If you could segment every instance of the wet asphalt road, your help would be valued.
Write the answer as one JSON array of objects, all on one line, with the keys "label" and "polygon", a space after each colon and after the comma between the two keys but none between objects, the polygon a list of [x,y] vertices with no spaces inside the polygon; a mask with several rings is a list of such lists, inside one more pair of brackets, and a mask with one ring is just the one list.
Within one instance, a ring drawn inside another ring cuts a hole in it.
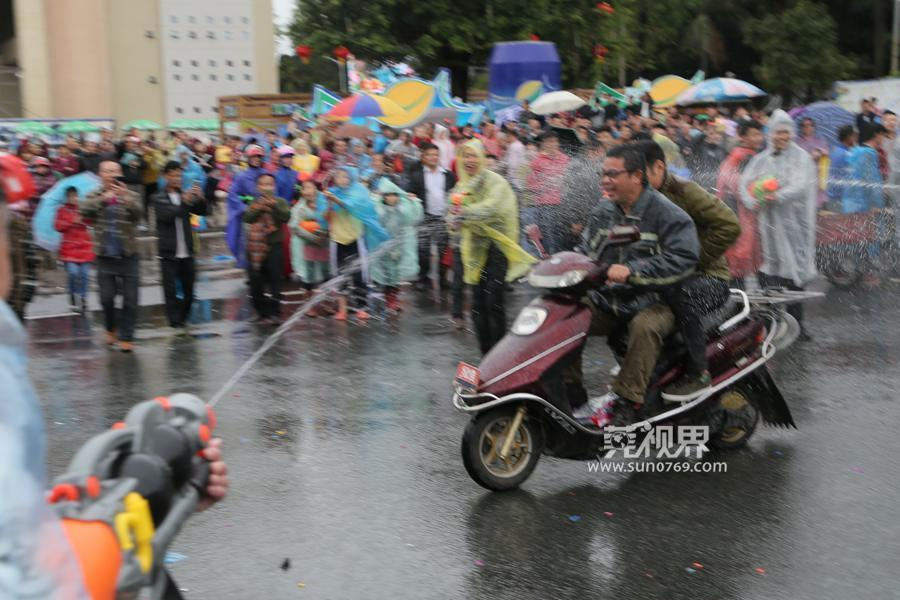
[{"label": "wet asphalt road", "polygon": [[[303,320],[217,406],[232,482],[230,497],[215,508],[192,519],[172,549],[187,556],[170,568],[187,598],[372,598],[411,599],[676,598],[680,599],[895,598],[900,594],[900,440],[900,409],[895,394],[900,387],[900,315],[896,287],[863,295],[835,291],[808,305],[808,323],[815,340],[776,358],[774,372],[800,429],[788,431],[760,427],[747,449],[712,457],[729,463],[727,474],[591,474],[584,463],[543,458],[521,492],[494,495],[471,482],[462,465],[458,447],[465,420],[450,404],[449,384],[459,359],[477,360],[474,336],[444,328],[441,307],[424,298],[415,298],[396,325],[376,321],[364,327],[321,319]],[[100,344],[101,328],[74,317],[30,321],[32,372],[45,411],[51,474],[58,474],[84,439],[121,418],[134,402],[181,390],[208,398],[261,343],[267,331],[242,323],[248,309],[238,293],[219,304],[197,338],[174,340],[145,326],[135,355],[111,353]],[[592,365],[602,381],[610,365],[598,342]],[[530,294],[522,290],[514,301],[524,303]],[[158,310],[143,320],[159,323]],[[291,569],[278,568],[289,557]]]}]

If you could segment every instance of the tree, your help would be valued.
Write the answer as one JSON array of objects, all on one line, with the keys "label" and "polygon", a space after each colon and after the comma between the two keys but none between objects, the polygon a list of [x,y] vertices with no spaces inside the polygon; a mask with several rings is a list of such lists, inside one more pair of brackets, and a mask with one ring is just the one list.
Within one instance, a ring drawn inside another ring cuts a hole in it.
[{"label": "tree", "polygon": [[701,61],[700,68],[705,72],[709,72],[711,66],[720,71],[725,59],[725,47],[723,39],[712,20],[707,14],[700,14],[690,24],[687,37],[688,47],[694,55],[698,55]]},{"label": "tree", "polygon": [[825,7],[809,0],[802,0],[778,14],[770,14],[762,18],[750,20],[745,27],[745,42],[760,53],[761,60],[754,70],[768,92],[780,94],[786,100],[796,97],[805,101],[821,98],[835,80],[846,76],[854,66],[852,61],[841,54],[837,46],[837,34],[835,22]]}]

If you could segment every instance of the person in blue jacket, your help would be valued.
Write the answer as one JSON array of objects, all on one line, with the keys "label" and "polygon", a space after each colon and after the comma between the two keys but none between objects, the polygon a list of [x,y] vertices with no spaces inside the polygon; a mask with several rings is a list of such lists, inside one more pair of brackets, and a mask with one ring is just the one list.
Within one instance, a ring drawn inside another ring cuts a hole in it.
[{"label": "person in blue jacket", "polygon": [[266,171],[262,168],[265,152],[261,146],[252,143],[243,151],[249,167],[235,176],[228,194],[227,202],[228,208],[228,220],[226,228],[226,240],[230,250],[235,258],[238,267],[246,269],[247,265],[246,239],[243,232],[244,227],[242,217],[247,207],[247,198],[251,200],[257,196],[256,181]]}]

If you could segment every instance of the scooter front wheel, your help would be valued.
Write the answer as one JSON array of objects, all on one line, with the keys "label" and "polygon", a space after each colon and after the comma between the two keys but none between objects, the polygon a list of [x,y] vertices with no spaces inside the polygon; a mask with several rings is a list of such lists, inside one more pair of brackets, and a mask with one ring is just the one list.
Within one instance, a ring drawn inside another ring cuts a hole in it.
[{"label": "scooter front wheel", "polygon": [[[520,406],[503,406],[478,414],[471,419],[464,432],[461,447],[464,466],[469,474],[476,483],[493,491],[504,491],[516,489],[530,476],[540,457],[544,444],[543,433],[540,423],[526,416],[517,419],[517,412],[526,410]],[[506,457],[502,455],[511,430],[515,425],[519,421],[508,447]]]}]

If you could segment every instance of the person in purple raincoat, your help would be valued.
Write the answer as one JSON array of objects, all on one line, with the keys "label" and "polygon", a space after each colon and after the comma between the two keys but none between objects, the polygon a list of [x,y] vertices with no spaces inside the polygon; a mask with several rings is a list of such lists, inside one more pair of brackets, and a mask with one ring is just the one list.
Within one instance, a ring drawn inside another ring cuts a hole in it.
[{"label": "person in purple raincoat", "polygon": [[249,167],[235,176],[228,194],[228,222],[226,228],[226,240],[239,268],[247,268],[246,240],[243,231],[243,221],[242,216],[247,206],[243,197],[256,197],[256,182],[258,177],[267,172],[262,168],[265,152],[261,146],[253,144],[247,147],[244,152]]}]

